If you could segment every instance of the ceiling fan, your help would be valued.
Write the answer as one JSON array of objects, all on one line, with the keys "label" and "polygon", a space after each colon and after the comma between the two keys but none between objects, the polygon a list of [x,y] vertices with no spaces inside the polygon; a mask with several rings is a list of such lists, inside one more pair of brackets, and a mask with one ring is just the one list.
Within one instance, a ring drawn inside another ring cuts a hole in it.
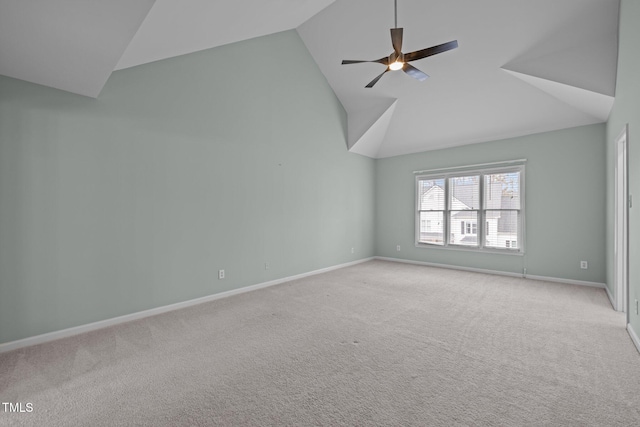
[{"label": "ceiling fan", "polygon": [[391,38],[394,51],[388,57],[384,57],[377,60],[343,60],[342,65],[369,62],[384,64],[387,67],[383,73],[378,76],[367,85],[366,88],[372,88],[386,72],[391,71],[403,70],[408,75],[422,82],[429,77],[428,75],[408,63],[409,62],[421,59],[441,53],[458,47],[457,40],[452,41],[420,50],[408,53],[402,53],[403,28],[397,28],[397,0],[394,0],[395,22],[395,28],[391,28]]}]

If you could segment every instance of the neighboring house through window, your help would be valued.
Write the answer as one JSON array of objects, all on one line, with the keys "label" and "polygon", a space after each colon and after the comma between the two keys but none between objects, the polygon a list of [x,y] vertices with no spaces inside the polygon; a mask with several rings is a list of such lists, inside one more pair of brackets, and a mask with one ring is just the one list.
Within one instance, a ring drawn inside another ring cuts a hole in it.
[{"label": "neighboring house through window", "polygon": [[[454,169],[418,175],[416,179],[417,200],[416,225],[416,244],[420,246],[453,247],[519,253],[523,253],[524,196],[524,161],[505,166],[467,170]],[[485,223],[485,227],[477,226]]]}]

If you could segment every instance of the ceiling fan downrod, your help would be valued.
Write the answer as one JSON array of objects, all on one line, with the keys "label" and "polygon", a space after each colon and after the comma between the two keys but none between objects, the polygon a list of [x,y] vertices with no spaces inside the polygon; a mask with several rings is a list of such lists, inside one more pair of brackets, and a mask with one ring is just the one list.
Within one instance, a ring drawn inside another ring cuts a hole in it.
[{"label": "ceiling fan downrod", "polygon": [[397,0],[394,0],[394,28],[397,28]]}]

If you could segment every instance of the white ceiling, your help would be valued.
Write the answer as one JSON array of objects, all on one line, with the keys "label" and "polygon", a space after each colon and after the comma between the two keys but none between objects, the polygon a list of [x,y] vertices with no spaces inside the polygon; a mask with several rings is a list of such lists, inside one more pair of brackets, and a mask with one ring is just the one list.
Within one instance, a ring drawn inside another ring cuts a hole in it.
[{"label": "white ceiling", "polygon": [[378,158],[486,141],[606,121],[613,104],[615,88],[619,0],[398,0],[398,26],[404,28],[404,53],[457,39],[460,48],[411,63],[431,77],[422,83],[399,71],[387,73],[372,90],[363,87],[384,70],[384,65],[368,63],[341,66],[341,59],[377,59],[392,53],[389,31],[394,25],[393,0],[110,0],[0,0],[0,74],[96,98],[112,71],[285,30],[296,29],[348,113],[348,146],[351,151]]},{"label": "white ceiling", "polygon": [[334,0],[197,0],[157,0],[117,65],[116,70],[210,48],[295,28],[333,2]]},{"label": "white ceiling", "polygon": [[153,0],[0,0],[0,74],[91,97],[97,97],[126,48],[155,1]]}]

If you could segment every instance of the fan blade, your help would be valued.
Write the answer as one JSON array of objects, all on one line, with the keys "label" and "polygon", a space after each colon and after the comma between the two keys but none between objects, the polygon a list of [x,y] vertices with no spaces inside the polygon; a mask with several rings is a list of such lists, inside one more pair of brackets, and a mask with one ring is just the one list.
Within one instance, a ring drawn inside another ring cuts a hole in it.
[{"label": "fan blade", "polygon": [[403,67],[403,71],[410,76],[420,81],[422,81],[426,80],[429,76],[415,67],[407,63],[405,63]]},{"label": "fan blade", "polygon": [[383,73],[378,76],[367,85],[366,84],[365,88],[372,88],[380,79],[389,69],[387,68]]},{"label": "fan blade", "polygon": [[402,44],[403,40],[403,28],[393,28],[389,31],[391,31],[391,34],[392,44],[397,57],[401,55]]},{"label": "fan blade", "polygon": [[348,64],[365,63],[379,63],[384,65],[388,65],[389,61],[389,57],[385,57],[375,60],[344,60],[342,61],[342,65]]},{"label": "fan blade", "polygon": [[450,42],[428,48],[413,52],[404,54],[404,61],[407,62],[421,59],[437,54],[453,49],[458,47],[458,42],[455,40]]}]

